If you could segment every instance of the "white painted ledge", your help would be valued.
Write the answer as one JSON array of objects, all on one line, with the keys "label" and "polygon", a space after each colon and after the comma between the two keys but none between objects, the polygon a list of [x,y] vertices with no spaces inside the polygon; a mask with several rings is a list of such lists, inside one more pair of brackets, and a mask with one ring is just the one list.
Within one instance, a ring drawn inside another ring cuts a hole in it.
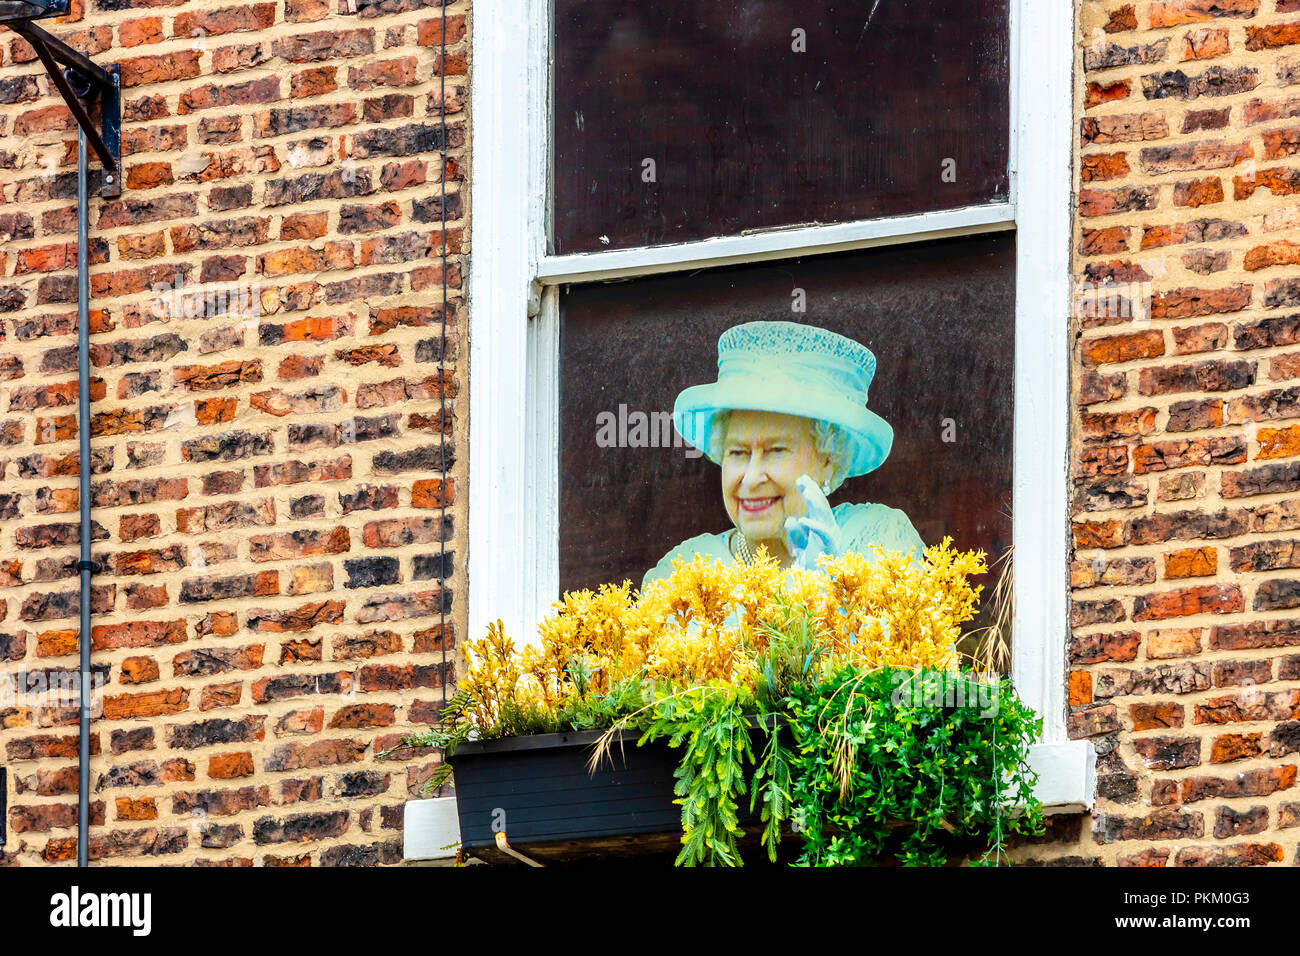
[{"label": "white painted ledge", "polygon": [[1085,740],[1034,745],[1030,748],[1029,763],[1039,776],[1036,794],[1047,814],[1090,811],[1095,798],[1095,766],[1096,756],[1092,744]]},{"label": "white painted ledge", "polygon": [[866,249],[878,246],[972,235],[981,235],[1015,228],[1017,211],[1014,203],[1002,202],[926,213],[844,223],[780,227],[681,243],[543,257],[536,265],[536,278],[544,284],[603,281],[672,272]]},{"label": "white painted ledge", "polygon": [[454,796],[408,801],[404,807],[403,838],[403,857],[406,862],[442,862],[449,863],[454,860],[460,838],[456,800]]}]

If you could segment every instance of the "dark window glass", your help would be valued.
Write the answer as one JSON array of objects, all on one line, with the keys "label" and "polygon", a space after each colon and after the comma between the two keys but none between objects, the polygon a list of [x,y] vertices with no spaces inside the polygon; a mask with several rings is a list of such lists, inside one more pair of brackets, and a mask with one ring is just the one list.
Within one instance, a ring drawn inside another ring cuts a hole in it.
[{"label": "dark window glass", "polygon": [[[1002,234],[609,284],[566,289],[561,306],[560,586],[564,591],[630,579],[639,586],[645,573],[678,545],[699,534],[726,532],[733,526],[722,499],[721,468],[651,425],[636,439],[636,415],[671,411],[679,391],[717,379],[717,343],[725,329],[756,320],[794,321],[836,332],[869,347],[878,361],[867,404],[895,430],[892,451],[879,469],[849,481],[830,497],[830,504],[876,502],[904,511],[927,546],[951,535],[957,547],[984,549],[993,563],[1011,544],[1014,335],[1014,236]],[[612,414],[624,435],[612,448],[599,430]],[[791,313],[799,289],[806,295],[806,313]]]},{"label": "dark window glass", "polygon": [[554,0],[553,252],[562,253],[677,242],[761,228],[802,223],[851,221],[1006,200],[1009,132],[1009,0],[811,0],[796,5],[784,0]]}]

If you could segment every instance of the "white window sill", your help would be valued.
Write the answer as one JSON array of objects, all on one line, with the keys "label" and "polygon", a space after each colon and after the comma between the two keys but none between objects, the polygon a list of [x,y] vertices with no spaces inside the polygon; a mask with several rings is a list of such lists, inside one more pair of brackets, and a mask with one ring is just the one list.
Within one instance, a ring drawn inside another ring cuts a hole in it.
[{"label": "white window sill", "polygon": [[454,860],[460,839],[456,799],[453,795],[439,798],[406,801],[404,809],[403,836],[403,857],[406,862],[451,864]]},{"label": "white window sill", "polygon": [[1046,814],[1084,812],[1091,809],[1095,796],[1095,766],[1096,758],[1092,744],[1085,740],[1037,744],[1030,749],[1029,764],[1039,775],[1036,793]]}]

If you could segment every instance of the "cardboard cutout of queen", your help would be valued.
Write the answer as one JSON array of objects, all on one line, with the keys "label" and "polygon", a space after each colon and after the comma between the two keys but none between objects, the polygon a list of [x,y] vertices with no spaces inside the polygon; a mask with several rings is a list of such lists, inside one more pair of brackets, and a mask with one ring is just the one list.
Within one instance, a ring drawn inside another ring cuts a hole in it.
[{"label": "cardboard cutout of queen", "polygon": [[734,528],[718,534],[703,534],[682,542],[645,575],[642,586],[672,573],[672,560],[703,555],[710,559],[751,562],[760,544],[785,567],[816,569],[819,557],[855,551],[870,555],[873,545],[888,551],[910,552],[918,562],[926,547],[905,512],[877,503],[830,505],[827,499],[847,478],[868,474],[885,462],[893,443],[893,428],[865,406],[877,363],[873,353],[858,342],[821,328],[787,322],[753,322],[730,328],[718,340],[718,381],[685,389],[674,402],[673,423],[684,439],[721,467],[722,498]]}]

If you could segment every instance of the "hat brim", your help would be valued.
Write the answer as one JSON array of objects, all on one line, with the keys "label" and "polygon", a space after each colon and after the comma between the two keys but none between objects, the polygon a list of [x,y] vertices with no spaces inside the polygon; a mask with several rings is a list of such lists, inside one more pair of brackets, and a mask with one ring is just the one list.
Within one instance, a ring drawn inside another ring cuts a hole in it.
[{"label": "hat brim", "polygon": [[888,458],[895,434],[888,422],[864,406],[855,404],[838,395],[805,388],[796,388],[777,381],[765,386],[760,394],[751,385],[724,381],[689,387],[679,394],[674,406],[673,423],[685,441],[716,462],[708,447],[713,420],[721,412],[733,410],[765,411],[827,421],[839,428],[850,438],[854,451],[845,477],[865,475],[878,468]]}]

